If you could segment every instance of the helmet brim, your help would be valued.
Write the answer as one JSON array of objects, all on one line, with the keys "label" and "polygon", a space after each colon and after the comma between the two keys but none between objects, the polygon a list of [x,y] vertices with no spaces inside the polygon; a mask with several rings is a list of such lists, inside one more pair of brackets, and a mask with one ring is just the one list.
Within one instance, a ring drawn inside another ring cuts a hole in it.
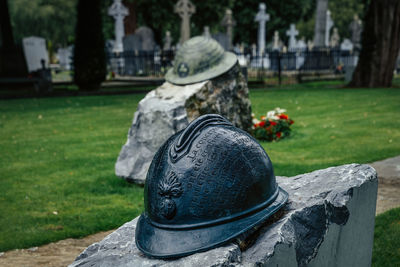
[{"label": "helmet brim", "polygon": [[202,228],[190,229],[165,229],[157,227],[151,224],[146,214],[142,214],[137,222],[136,231],[136,245],[142,252],[149,256],[157,258],[177,258],[204,251],[214,248],[228,242],[238,236],[244,233],[263,222],[280,209],[287,201],[288,197],[288,193],[278,186],[279,191],[276,198],[268,207],[248,216],[230,222]]},{"label": "helmet brim", "polygon": [[174,73],[174,69],[173,67],[169,69],[165,76],[166,81],[174,84],[181,85],[191,84],[201,82],[207,80],[212,79],[226,72],[232,68],[238,61],[237,56],[230,52],[224,52],[223,60],[218,64],[207,70],[203,72],[194,75],[190,75],[185,77],[179,77],[179,75]]}]

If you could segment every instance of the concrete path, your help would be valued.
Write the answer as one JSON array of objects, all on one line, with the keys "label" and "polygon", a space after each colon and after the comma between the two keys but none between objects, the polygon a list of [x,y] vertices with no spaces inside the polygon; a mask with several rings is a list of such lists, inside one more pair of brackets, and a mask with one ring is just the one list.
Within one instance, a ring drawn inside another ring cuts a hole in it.
[{"label": "concrete path", "polygon": [[387,210],[400,206],[400,156],[395,157],[384,160],[375,162],[369,164],[375,168],[378,174],[378,182],[379,180],[377,205],[376,214],[379,214]]},{"label": "concrete path", "polygon": [[[43,266],[57,267],[66,266],[74,261],[75,258],[88,246],[93,243],[101,240],[114,230],[102,232],[80,239],[67,239],[41,246],[28,249],[22,249],[9,251],[4,253],[0,253],[0,266],[29,266],[36,267]],[[376,215],[385,211],[396,207],[400,207],[400,156],[395,157],[369,164],[377,170],[379,182]]]}]

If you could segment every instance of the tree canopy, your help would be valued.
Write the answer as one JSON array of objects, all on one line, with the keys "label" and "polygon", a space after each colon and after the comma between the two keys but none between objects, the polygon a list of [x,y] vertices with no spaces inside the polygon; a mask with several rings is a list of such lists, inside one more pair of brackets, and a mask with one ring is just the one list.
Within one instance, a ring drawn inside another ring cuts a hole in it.
[{"label": "tree canopy", "polygon": [[[34,35],[40,36],[50,40],[53,44],[63,46],[74,43],[74,31],[76,23],[76,6],[77,0],[11,0],[9,4],[15,39],[19,41],[24,37]],[[209,26],[211,33],[225,31],[220,23],[225,14],[225,9],[230,8],[233,12],[233,16],[237,23],[234,29],[234,43],[243,42],[249,44],[257,42],[257,24],[254,20],[260,1],[256,0],[222,0],[218,1],[208,0],[191,0],[196,7],[196,12],[191,19],[191,30],[192,36],[202,34],[204,26]],[[287,40],[286,31],[291,23],[295,23],[300,33],[299,37],[303,36],[309,39],[313,39],[316,0],[266,0],[267,12],[270,16],[270,20],[267,24],[267,42],[271,42],[275,30],[280,32],[281,39]],[[157,43],[161,45],[166,31],[170,31],[175,43],[179,40],[180,22],[179,16],[174,13],[174,6],[177,0],[124,0],[125,4],[132,3],[135,10],[134,18],[136,22],[132,25],[141,26],[147,26],[153,29]],[[337,0],[328,2],[336,28],[338,27],[341,38],[349,37],[348,26],[353,18],[353,14],[358,14],[362,19],[364,15],[364,8],[368,0]],[[114,0],[102,0],[103,31],[106,39],[114,39],[114,19],[108,16],[107,10]]]}]

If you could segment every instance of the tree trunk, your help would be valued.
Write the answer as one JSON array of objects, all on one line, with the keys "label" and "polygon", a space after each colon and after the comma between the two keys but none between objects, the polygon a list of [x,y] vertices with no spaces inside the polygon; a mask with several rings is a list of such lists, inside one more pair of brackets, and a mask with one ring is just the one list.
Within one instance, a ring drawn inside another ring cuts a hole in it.
[{"label": "tree trunk", "polygon": [[128,9],[129,10],[129,14],[124,20],[125,35],[134,34],[135,31],[137,27],[136,8],[136,1],[130,1],[124,0],[123,3]]},{"label": "tree trunk", "polygon": [[348,85],[355,87],[390,87],[393,79],[393,73],[400,46],[400,1],[396,0],[371,0],[369,8],[365,18],[364,30],[362,34],[362,47],[359,60],[356,68],[354,72],[352,82]]},{"label": "tree trunk", "polygon": [[10,19],[8,4],[7,0],[0,0],[0,36],[1,44],[3,48],[10,48],[14,46],[14,42],[12,29]]}]

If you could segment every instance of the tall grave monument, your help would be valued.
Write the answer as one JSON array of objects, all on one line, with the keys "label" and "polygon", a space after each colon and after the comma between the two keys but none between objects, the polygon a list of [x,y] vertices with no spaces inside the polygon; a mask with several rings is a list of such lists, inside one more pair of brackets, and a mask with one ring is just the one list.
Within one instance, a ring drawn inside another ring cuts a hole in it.
[{"label": "tall grave monument", "polygon": [[182,20],[181,22],[180,43],[181,44],[190,38],[190,18],[196,11],[196,9],[194,5],[189,1],[191,0],[179,0],[176,4],[174,8],[174,12],[179,14]]},{"label": "tall grave monument", "polygon": [[334,25],[333,21],[331,17],[331,13],[328,9],[327,11],[326,20],[325,41],[325,46],[327,47],[329,46],[330,34],[330,30],[333,26]]},{"label": "tall grave monument", "polygon": [[326,24],[327,18],[326,20],[328,4],[328,0],[317,0],[316,18],[315,22],[314,39],[314,46],[319,47],[321,47],[325,45],[325,40]]},{"label": "tall grave monument", "polygon": [[108,11],[108,15],[113,17],[115,20],[115,41],[113,51],[114,53],[118,53],[123,52],[123,38],[125,33],[124,26],[124,18],[129,15],[129,11],[128,10],[121,2],[121,0],[114,0],[114,3],[109,7]]},{"label": "tall grave monument", "polygon": [[233,28],[236,24],[236,21],[233,19],[232,12],[229,8],[228,10],[227,8],[226,13],[221,23],[222,25],[222,26],[226,27],[226,34],[228,38],[228,50],[232,50],[233,46],[232,44],[233,36]]},{"label": "tall grave monument", "polygon": [[297,44],[296,37],[299,33],[296,29],[295,25],[294,24],[290,24],[290,28],[286,33],[288,37],[289,35],[289,43],[288,45],[289,49],[293,49],[296,48],[296,42]]},{"label": "tall grave monument", "polygon": [[353,20],[349,26],[349,29],[351,33],[351,41],[353,44],[355,49],[360,49],[361,47],[361,37],[362,27],[362,23],[357,14],[355,14]]},{"label": "tall grave monument", "polygon": [[265,23],[270,20],[270,18],[269,14],[266,13],[266,7],[265,3],[260,3],[259,7],[259,11],[256,16],[255,19],[255,21],[259,23],[258,34],[258,50],[259,54],[262,54],[265,48],[265,44],[266,38],[265,33],[266,29],[265,27]]}]

